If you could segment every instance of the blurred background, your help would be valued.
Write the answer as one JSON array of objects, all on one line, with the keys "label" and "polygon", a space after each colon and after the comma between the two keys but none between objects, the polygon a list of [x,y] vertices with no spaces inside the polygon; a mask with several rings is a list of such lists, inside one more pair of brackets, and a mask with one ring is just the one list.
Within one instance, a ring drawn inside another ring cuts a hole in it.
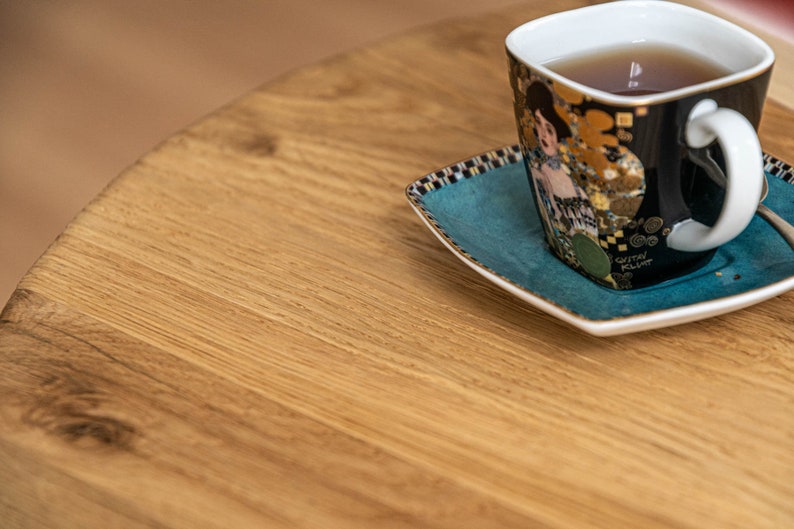
[{"label": "blurred background", "polygon": [[162,0],[29,0],[0,0],[0,308],[4,305],[22,276],[70,221],[113,178],[164,139],[236,97],[291,70],[405,30],[446,18],[470,15],[508,5],[512,0],[247,0]]},{"label": "blurred background", "polygon": [[[472,15],[505,7],[516,0],[251,0],[197,1],[111,0],[0,0],[0,308],[4,305],[21,277],[69,222],[113,178],[165,138],[240,95],[290,70],[406,30],[447,18]],[[776,23],[792,21],[790,0],[764,0],[772,5],[770,19]],[[757,14],[763,14],[762,1],[704,0]]]}]

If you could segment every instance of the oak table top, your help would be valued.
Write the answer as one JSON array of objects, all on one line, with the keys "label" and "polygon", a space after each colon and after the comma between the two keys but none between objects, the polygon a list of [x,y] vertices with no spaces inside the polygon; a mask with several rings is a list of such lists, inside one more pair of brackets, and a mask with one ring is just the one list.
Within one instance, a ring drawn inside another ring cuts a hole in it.
[{"label": "oak table top", "polygon": [[[426,27],[295,72],[238,99],[163,143],[115,180],[72,223],[22,280],[0,321],[0,519],[3,527],[311,528],[777,528],[794,526],[794,296],[791,292],[738,312],[681,326],[609,338],[589,336],[505,293],[460,263],[426,230],[405,199],[404,187],[423,174],[478,153],[516,141],[502,39],[512,27],[537,16],[587,3],[581,0],[523,3],[508,11]],[[786,71],[776,77],[760,131],[764,149],[784,160],[794,160]]]}]

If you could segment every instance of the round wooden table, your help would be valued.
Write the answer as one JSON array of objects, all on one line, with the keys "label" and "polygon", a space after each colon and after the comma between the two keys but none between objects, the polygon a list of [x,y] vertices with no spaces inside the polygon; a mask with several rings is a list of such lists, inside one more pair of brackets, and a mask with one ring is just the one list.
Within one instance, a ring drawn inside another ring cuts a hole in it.
[{"label": "round wooden table", "polygon": [[[610,338],[592,337],[514,298],[464,266],[427,231],[404,198],[407,183],[457,160],[516,141],[502,39],[512,27],[537,16],[587,3],[583,0],[525,2],[506,12],[427,27],[296,72],[240,98],[163,143],[118,178],[79,215],[25,277],[3,313],[0,332],[0,519],[4,528],[453,528],[778,528],[794,526],[794,296],[790,293],[730,314],[680,326]],[[791,101],[777,99],[790,85],[777,80],[760,132],[764,149],[785,160],[794,160]]]}]

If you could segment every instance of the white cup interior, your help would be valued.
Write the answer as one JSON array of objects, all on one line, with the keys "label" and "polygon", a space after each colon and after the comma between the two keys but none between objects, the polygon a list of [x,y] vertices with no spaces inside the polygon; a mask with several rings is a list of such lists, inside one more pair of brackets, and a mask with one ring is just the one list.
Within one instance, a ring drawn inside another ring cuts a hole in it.
[{"label": "white cup interior", "polygon": [[774,61],[774,54],[770,47],[755,35],[733,24],[715,16],[686,6],[660,0],[621,0],[559,13],[528,22],[512,31],[506,38],[506,45],[511,54],[532,68],[552,79],[561,78],[551,69],[556,60],[592,52],[596,50],[630,46],[642,43],[682,49],[690,54],[706,57],[725,66],[731,73],[724,77],[694,86],[651,96],[620,96],[606,93],[566,80],[571,85],[584,93],[598,92],[599,99],[620,103],[627,99],[634,101],[639,97],[645,100],[664,99],[683,96],[688,91],[706,90],[755,76],[770,67]]}]

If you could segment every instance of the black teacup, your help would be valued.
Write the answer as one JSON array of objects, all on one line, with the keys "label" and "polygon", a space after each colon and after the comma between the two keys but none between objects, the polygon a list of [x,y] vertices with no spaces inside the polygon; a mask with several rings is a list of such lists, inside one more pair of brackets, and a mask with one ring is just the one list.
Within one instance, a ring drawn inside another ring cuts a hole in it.
[{"label": "black teacup", "polygon": [[633,0],[591,6],[538,19],[518,27],[506,38],[519,138],[536,205],[550,248],[565,263],[598,283],[616,289],[640,288],[691,272],[707,263],[718,246],[738,236],[752,220],[763,188],[763,156],[756,133],[774,60],[772,49],[753,34],[715,16],[670,2]]}]

